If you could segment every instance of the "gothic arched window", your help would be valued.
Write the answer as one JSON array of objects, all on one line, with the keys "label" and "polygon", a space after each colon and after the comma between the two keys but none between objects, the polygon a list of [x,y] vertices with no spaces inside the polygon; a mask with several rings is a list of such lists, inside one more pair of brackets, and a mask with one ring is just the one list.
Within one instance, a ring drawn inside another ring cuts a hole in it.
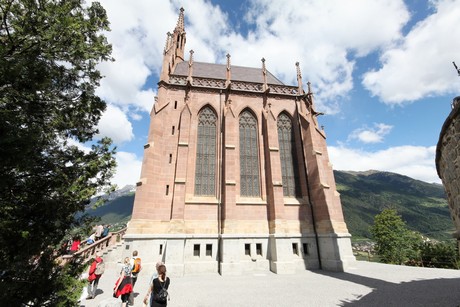
[{"label": "gothic arched window", "polygon": [[216,194],[215,188],[216,180],[216,140],[217,116],[210,107],[205,107],[199,114],[198,120],[196,165],[195,178],[195,195],[208,196],[212,196]]},{"label": "gothic arched window", "polygon": [[255,117],[247,109],[241,113],[239,120],[239,136],[240,158],[240,195],[248,197],[259,197],[260,195],[259,162],[258,152],[257,131],[257,122]]},{"label": "gothic arched window", "polygon": [[283,191],[284,197],[296,197],[301,196],[300,189],[298,163],[295,142],[294,132],[291,119],[285,114],[283,113],[278,117],[277,124],[280,158],[281,162]]}]

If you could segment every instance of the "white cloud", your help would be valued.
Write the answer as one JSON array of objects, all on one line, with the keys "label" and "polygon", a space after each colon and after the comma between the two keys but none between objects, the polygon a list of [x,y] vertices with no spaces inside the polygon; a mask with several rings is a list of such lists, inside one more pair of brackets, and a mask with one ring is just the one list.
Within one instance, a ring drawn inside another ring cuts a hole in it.
[{"label": "white cloud", "polygon": [[98,124],[99,134],[95,137],[99,138],[107,136],[111,138],[115,144],[119,144],[123,142],[131,141],[134,137],[133,130],[132,126],[128,119],[126,115],[120,108],[110,105],[108,105],[106,110],[103,114]]},{"label": "white cloud", "polygon": [[115,157],[117,162],[117,168],[113,178],[112,183],[116,184],[119,189],[127,185],[135,185],[140,177],[141,168],[142,164],[142,160],[133,153],[125,152],[120,151],[116,153]]},{"label": "white cloud", "polygon": [[152,103],[142,95],[147,78],[152,74],[158,75],[161,68],[162,54],[167,32],[174,29],[180,5],[185,5],[187,40],[186,50],[195,50],[194,58],[198,61],[225,63],[225,54],[230,53],[232,57],[232,65],[260,67],[262,57],[266,58],[267,69],[288,84],[296,84],[295,62],[300,61],[304,82],[311,81],[317,98],[318,108],[331,114],[338,111],[339,104],[353,88],[352,74],[356,58],[364,56],[385,46],[394,44],[401,36],[400,31],[410,16],[402,0],[389,1],[381,0],[372,1],[358,0],[352,2],[336,0],[326,2],[314,0],[305,1],[253,0],[247,3],[246,21],[250,22],[248,35],[239,34],[230,22],[226,14],[220,8],[205,0],[195,0],[184,3],[178,2],[138,0],[134,2],[125,0],[115,1],[103,0],[102,5],[106,8],[111,24],[112,31],[106,34],[113,47],[113,55],[116,61],[112,63],[104,63],[100,67],[105,76],[98,93],[111,103],[119,105],[124,109],[128,105],[149,113]]},{"label": "white cloud", "polygon": [[374,123],[374,128],[360,128],[355,130],[349,135],[349,139],[356,139],[362,142],[367,143],[379,143],[383,142],[383,138],[390,132],[393,127],[393,126],[388,125],[381,123]]},{"label": "white cloud", "polygon": [[174,28],[178,15],[178,10],[168,1],[158,1],[138,0],[134,1],[122,0],[117,1],[103,0],[102,4],[106,10],[111,24],[111,31],[105,34],[113,48],[114,62],[102,63],[99,68],[105,77],[102,81],[97,93],[107,101],[128,110],[127,106],[149,113],[153,102],[153,91],[144,87],[156,87],[155,84],[146,84],[149,76],[153,74],[158,74],[161,66],[166,33]]},{"label": "white cloud", "polygon": [[247,20],[255,22],[256,28],[250,32],[243,49],[239,40],[234,44],[230,43],[232,58],[245,65],[256,66],[260,63],[260,58],[265,56],[268,69],[286,82],[292,84],[296,84],[295,62],[300,61],[304,81],[311,80],[313,90],[316,94],[319,109],[331,114],[338,112],[338,102],[344,99],[353,87],[352,73],[357,59],[401,39],[401,29],[410,17],[403,1],[323,1],[305,0],[289,1],[254,0],[247,16]]},{"label": "white cloud", "polygon": [[460,45],[460,29],[459,25],[460,17],[460,6],[458,1],[451,0],[432,1],[436,10],[434,14],[421,21],[411,30],[400,44],[387,49],[381,56],[382,68],[364,74],[363,85],[386,104],[400,104],[424,98],[428,96],[444,94],[451,92],[458,91],[458,79],[451,62],[455,60],[460,61],[459,55]]},{"label": "white cloud", "polygon": [[372,152],[344,147],[329,146],[328,149],[330,159],[335,170],[350,170],[357,171],[376,170],[392,172],[408,176],[412,178],[431,183],[433,182],[442,183],[437,174],[435,164],[435,146],[426,147],[420,146],[405,146],[393,147],[380,151]]}]

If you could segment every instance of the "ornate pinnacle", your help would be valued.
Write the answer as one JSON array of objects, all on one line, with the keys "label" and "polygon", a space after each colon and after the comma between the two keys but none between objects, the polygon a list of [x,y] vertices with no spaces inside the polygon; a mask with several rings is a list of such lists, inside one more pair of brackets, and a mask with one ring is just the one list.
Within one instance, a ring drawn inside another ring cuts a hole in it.
[{"label": "ornate pinnacle", "polygon": [[180,32],[183,32],[184,30],[184,10],[182,6],[180,9],[180,12],[176,27],[175,31],[176,30]]}]

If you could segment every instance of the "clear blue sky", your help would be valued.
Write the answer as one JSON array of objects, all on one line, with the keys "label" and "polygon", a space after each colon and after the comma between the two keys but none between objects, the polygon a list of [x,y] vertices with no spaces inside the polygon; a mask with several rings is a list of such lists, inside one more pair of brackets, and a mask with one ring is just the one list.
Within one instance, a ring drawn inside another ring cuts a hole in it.
[{"label": "clear blue sky", "polygon": [[167,32],[174,30],[180,6],[185,8],[186,50],[193,49],[195,61],[225,63],[225,54],[230,53],[232,65],[260,67],[262,57],[266,59],[267,69],[288,85],[296,85],[295,62],[299,61],[304,83],[310,81],[315,94],[317,110],[326,113],[318,119],[325,128],[330,157],[334,169],[361,171],[371,169],[394,172],[429,182],[440,182],[435,169],[435,149],[443,122],[449,114],[452,98],[460,94],[460,79],[451,62],[460,60],[460,1],[444,0],[435,1],[365,0],[346,1],[338,0],[254,0],[232,1],[218,0],[154,1],[102,0],[102,5],[106,8],[112,29],[106,36],[112,45],[115,62],[102,64],[100,68],[105,76],[98,93],[109,105],[99,125],[101,135],[112,137],[118,149],[117,160],[119,165],[114,181],[121,187],[138,181],[149,124],[149,113],[153,105]]}]

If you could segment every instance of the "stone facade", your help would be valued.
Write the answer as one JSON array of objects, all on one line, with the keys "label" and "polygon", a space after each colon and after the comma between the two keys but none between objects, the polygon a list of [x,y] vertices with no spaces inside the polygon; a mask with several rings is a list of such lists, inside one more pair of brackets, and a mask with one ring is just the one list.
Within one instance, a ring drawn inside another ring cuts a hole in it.
[{"label": "stone facade", "polygon": [[457,231],[453,235],[457,238],[457,242],[460,242],[460,144],[458,141],[460,138],[460,96],[453,99],[452,110],[443,125],[437,146],[436,155],[436,166],[438,174],[442,181],[446,192],[451,216]]},{"label": "stone facade", "polygon": [[[293,273],[298,270],[322,268],[328,270],[343,271],[354,258],[351,248],[350,235],[344,221],[342,209],[327,151],[325,131],[318,127],[313,96],[308,83],[308,90],[304,92],[300,70],[296,63],[298,86],[285,85],[266,70],[264,58],[260,68],[232,66],[228,54],[226,65],[194,62],[192,50],[188,60],[184,61],[185,34],[182,8],[173,34],[168,33],[157,97],[151,113],[151,121],[141,174],[137,187],[132,217],[125,238],[127,256],[134,248],[144,255],[143,262],[152,264],[159,260],[167,262],[169,274],[180,275],[192,273],[215,272],[222,274],[240,274],[247,271],[268,270],[281,274]],[[283,183],[283,158],[286,153],[279,142],[280,119],[292,124],[292,157],[298,157],[294,166],[297,195],[286,197],[282,187],[287,188],[287,183]],[[253,159],[257,160],[255,179],[247,181],[250,187],[245,184],[246,168],[241,165],[246,162],[241,126],[245,115],[252,120],[257,134],[251,136],[253,141],[248,151],[258,153]],[[198,140],[200,136],[199,127],[202,112],[208,112],[211,119],[216,119],[211,138],[217,140],[203,149]],[[206,151],[202,159],[207,159],[208,148],[212,155],[215,147],[215,156],[203,172],[213,176],[211,183],[198,175],[204,162],[197,159],[198,152]],[[197,193],[202,180],[206,180],[213,193]],[[245,189],[255,189],[258,195],[246,196]]]}]

